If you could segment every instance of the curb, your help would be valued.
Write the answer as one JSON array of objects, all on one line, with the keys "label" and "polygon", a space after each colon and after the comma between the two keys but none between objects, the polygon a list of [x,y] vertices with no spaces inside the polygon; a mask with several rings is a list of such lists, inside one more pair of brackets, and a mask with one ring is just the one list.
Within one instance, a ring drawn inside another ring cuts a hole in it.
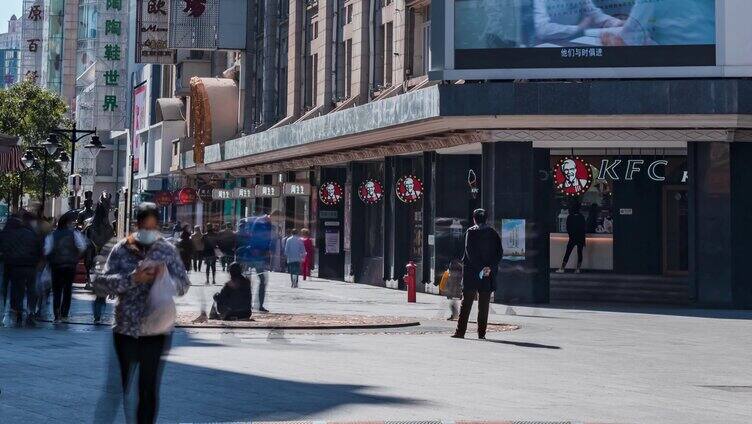
[{"label": "curb", "polygon": [[[347,330],[370,329],[382,329],[399,328],[416,327],[422,324],[418,321],[389,324],[342,325],[318,326],[313,325],[307,326],[234,326],[212,325],[186,324],[178,324],[173,328],[202,329],[219,329],[242,330]],[[112,327],[111,323],[64,322],[56,323],[52,320],[46,319],[36,319],[37,322],[49,323],[59,325],[77,325],[99,327]]]}]

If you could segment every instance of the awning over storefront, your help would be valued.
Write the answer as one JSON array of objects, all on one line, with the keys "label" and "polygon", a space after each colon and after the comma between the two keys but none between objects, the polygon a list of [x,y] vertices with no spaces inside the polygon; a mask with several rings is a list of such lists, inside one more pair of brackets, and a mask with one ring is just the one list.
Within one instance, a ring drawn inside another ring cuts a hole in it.
[{"label": "awning over storefront", "polygon": [[0,172],[16,172],[24,170],[24,167],[21,161],[22,153],[20,148],[18,145],[18,138],[1,134],[0,135]]},{"label": "awning over storefront", "polygon": [[[370,159],[372,155],[405,153],[462,144],[490,141],[602,140],[654,142],[727,141],[752,139],[752,105],[744,101],[746,92],[752,92],[752,81],[730,79],[693,81],[594,81],[564,84],[545,82],[462,84],[445,84],[426,87],[412,92],[205,147],[205,164],[212,170],[234,170],[240,174],[252,174],[261,169],[293,169],[341,161]],[[625,96],[612,96],[615,91]]]}]

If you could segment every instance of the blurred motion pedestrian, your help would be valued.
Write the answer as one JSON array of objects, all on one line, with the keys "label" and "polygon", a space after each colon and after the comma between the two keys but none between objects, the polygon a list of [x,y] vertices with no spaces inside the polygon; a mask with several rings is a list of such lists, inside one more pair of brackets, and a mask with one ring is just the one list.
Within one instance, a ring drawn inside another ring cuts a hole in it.
[{"label": "blurred motion pedestrian", "polygon": [[[120,367],[122,390],[127,395],[131,374],[138,367],[138,394],[137,423],[155,423],[157,415],[160,380],[163,365],[163,357],[169,348],[175,313],[173,300],[169,297],[170,304],[161,303],[159,307],[155,307],[155,300],[164,298],[164,287],[168,286],[176,296],[183,296],[189,288],[190,283],[184,266],[175,247],[161,237],[159,229],[159,210],[154,203],[141,203],[136,214],[137,231],[117,243],[106,262],[104,272],[96,278],[93,284],[96,293],[101,296],[113,295],[119,297],[115,312],[115,324],[113,329],[114,345]],[[155,321],[165,324],[165,318],[171,319],[171,323],[156,330]]]},{"label": "blurred motion pedestrian", "polygon": [[305,249],[306,253],[305,258],[301,266],[302,268],[302,274],[304,282],[309,276],[314,266],[314,247],[313,240],[311,239],[309,230],[307,228],[303,228],[300,232],[301,236]]},{"label": "blurred motion pedestrian", "polygon": [[180,236],[180,239],[177,244],[177,248],[184,266],[185,266],[187,272],[191,272],[191,264],[194,253],[193,248],[193,244],[191,240],[191,235],[187,228],[184,228]]},{"label": "blurred motion pedestrian", "polygon": [[219,292],[214,295],[214,304],[212,307],[209,318],[214,319],[228,320],[249,319],[252,314],[252,293],[250,280],[243,275],[242,271],[242,267],[239,263],[235,262],[228,267],[230,275],[230,279]]},{"label": "blurred motion pedestrian", "polygon": [[42,255],[42,246],[41,239],[33,228],[34,216],[25,211],[21,216],[15,215],[10,217],[5,226],[0,248],[5,262],[5,278],[10,287],[10,310],[18,325],[22,324],[24,313],[24,298],[28,308],[27,325],[35,325],[33,314],[36,308],[36,277],[40,266]]},{"label": "blurred motion pedestrian", "polygon": [[55,230],[44,239],[44,253],[51,268],[53,300],[53,312],[55,321],[68,320],[72,297],[72,287],[77,265],[88,246],[88,242],[81,232],[76,229],[76,214],[69,212],[62,215],[59,219]]},{"label": "blurred motion pedestrian", "polygon": [[196,225],[193,232],[190,237],[193,247],[193,270],[199,272],[201,271],[202,258],[203,254],[203,234],[200,226]]},{"label": "blurred motion pedestrian", "polygon": [[297,288],[301,271],[301,264],[304,260],[306,255],[305,247],[297,229],[293,229],[290,236],[286,240],[284,246],[284,252],[287,263],[287,270],[290,275],[291,283],[291,288]]},{"label": "blurred motion pedestrian", "polygon": [[226,271],[229,264],[235,262],[235,251],[237,247],[236,235],[233,231],[233,225],[229,223],[224,226],[224,228],[218,234],[218,246],[222,256],[220,260],[221,263],[222,271]]},{"label": "blurred motion pedestrian", "polygon": [[203,255],[202,254],[203,260],[206,266],[206,285],[209,285],[209,277],[211,271],[212,280],[213,284],[216,284],[216,268],[218,244],[218,237],[214,227],[210,222],[207,226],[207,231],[203,236],[203,245],[202,249]]}]

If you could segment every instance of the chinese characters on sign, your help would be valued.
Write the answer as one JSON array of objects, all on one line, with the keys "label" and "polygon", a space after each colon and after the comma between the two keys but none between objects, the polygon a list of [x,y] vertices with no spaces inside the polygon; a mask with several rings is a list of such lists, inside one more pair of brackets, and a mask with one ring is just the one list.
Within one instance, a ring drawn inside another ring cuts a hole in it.
[{"label": "chinese characters on sign", "polygon": [[23,8],[21,32],[22,41],[21,56],[21,77],[36,83],[40,82],[41,71],[43,60],[42,44],[44,21],[44,15],[43,0],[23,0]]},{"label": "chinese characters on sign", "polygon": [[255,197],[260,198],[266,198],[279,197],[280,191],[278,186],[264,185],[256,185],[254,189],[255,191]]},{"label": "chinese characters on sign", "polygon": [[167,0],[138,0],[137,5],[137,26],[136,55],[135,59],[137,63],[171,64],[175,63],[175,51],[168,47],[169,25],[169,16],[170,6]]},{"label": "chinese characters on sign", "polygon": [[128,17],[129,2],[122,0],[99,0],[98,9],[97,32],[97,54],[98,58],[95,69],[96,79],[96,100],[93,106],[94,116],[94,127],[105,130],[125,130],[126,116],[127,93],[126,89],[127,75]]},{"label": "chinese characters on sign", "polygon": [[283,196],[306,196],[310,195],[310,184],[306,183],[298,183],[288,182],[283,184]]},{"label": "chinese characters on sign", "polygon": [[578,58],[599,57],[603,57],[603,48],[561,48],[561,58]]},{"label": "chinese characters on sign", "polygon": [[206,8],[206,0],[182,0],[185,4],[185,9],[184,7],[183,12],[188,14],[188,16],[199,18],[205,12]]}]

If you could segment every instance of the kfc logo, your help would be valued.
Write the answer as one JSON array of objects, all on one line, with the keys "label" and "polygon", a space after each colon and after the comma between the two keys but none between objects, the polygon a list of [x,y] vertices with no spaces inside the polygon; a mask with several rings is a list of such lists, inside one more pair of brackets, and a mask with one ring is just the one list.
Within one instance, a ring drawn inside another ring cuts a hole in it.
[{"label": "kfc logo", "polygon": [[592,167],[578,157],[573,158],[566,157],[558,162],[553,172],[553,177],[554,183],[557,189],[567,196],[578,196],[584,194],[590,187],[593,181]]},{"label": "kfc logo", "polygon": [[342,200],[344,192],[342,186],[335,182],[325,182],[319,190],[319,196],[322,203],[326,205],[333,206],[339,204]]},{"label": "kfc logo", "polygon": [[401,178],[397,181],[396,190],[397,197],[402,201],[406,203],[413,203],[419,200],[423,194],[423,190],[422,181],[418,178],[412,175],[408,175]]},{"label": "kfc logo", "polygon": [[374,204],[378,202],[382,199],[383,195],[383,187],[380,181],[368,179],[363,182],[360,186],[358,192],[360,198],[364,203],[369,204]]}]

